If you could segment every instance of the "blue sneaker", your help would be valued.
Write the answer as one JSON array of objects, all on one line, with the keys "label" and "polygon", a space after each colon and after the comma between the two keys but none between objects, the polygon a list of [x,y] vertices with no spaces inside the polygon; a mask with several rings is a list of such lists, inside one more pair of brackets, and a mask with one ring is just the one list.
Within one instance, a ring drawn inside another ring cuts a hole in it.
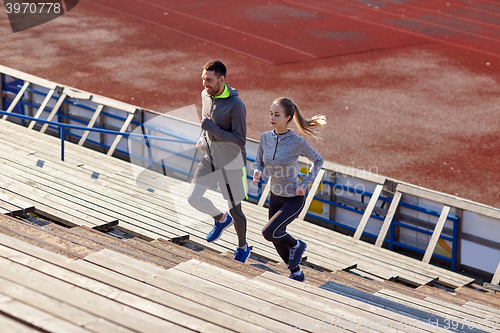
[{"label": "blue sneaker", "polygon": [[247,243],[246,245],[246,250],[242,249],[238,247],[235,252],[234,257],[233,259],[239,261],[243,263],[245,263],[248,258],[249,258],[250,254],[250,249]]},{"label": "blue sneaker", "polygon": [[289,269],[296,267],[300,264],[302,260],[302,256],[304,253],[307,247],[306,243],[302,242],[303,241],[297,240],[298,244],[294,247],[290,248],[289,260],[287,265]]},{"label": "blue sneaker", "polygon": [[289,278],[300,282],[304,282],[305,281],[305,277],[302,270],[300,270],[296,272],[290,274]]},{"label": "blue sneaker", "polygon": [[214,242],[218,240],[221,236],[224,231],[233,224],[233,218],[228,214],[226,214],[227,218],[225,222],[219,222],[214,220],[214,225],[213,229],[209,232],[206,238],[207,242]]}]

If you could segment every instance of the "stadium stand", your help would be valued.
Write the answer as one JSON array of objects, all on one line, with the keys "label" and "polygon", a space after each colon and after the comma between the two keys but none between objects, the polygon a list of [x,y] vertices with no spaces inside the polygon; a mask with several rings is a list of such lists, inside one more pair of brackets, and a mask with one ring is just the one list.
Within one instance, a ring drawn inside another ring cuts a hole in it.
[{"label": "stadium stand", "polygon": [[[207,244],[203,238],[210,227],[210,221],[198,221],[188,216],[176,216],[170,192],[160,190],[150,191],[138,187],[127,162],[68,142],[65,161],[60,160],[58,139],[3,120],[0,144],[7,148],[0,156],[0,183],[2,199],[13,203],[26,202],[35,212],[16,217],[0,215],[0,257],[2,261],[0,303],[0,320],[17,332],[156,332],[168,330],[174,332],[287,332],[297,330],[312,332],[339,329],[355,332],[380,331],[431,332],[452,330],[460,332],[496,332],[500,300],[496,294],[474,283],[474,279],[385,249],[302,220],[295,221],[289,230],[302,236],[308,243],[307,259],[303,262],[306,284],[287,279],[288,271],[259,233],[266,220],[267,209],[248,202],[243,206],[249,217],[249,237],[253,255],[245,265],[231,260],[235,234],[229,229],[217,244]],[[149,180],[183,184],[180,180],[156,174]],[[214,191],[210,196],[215,200],[221,199]]]}]

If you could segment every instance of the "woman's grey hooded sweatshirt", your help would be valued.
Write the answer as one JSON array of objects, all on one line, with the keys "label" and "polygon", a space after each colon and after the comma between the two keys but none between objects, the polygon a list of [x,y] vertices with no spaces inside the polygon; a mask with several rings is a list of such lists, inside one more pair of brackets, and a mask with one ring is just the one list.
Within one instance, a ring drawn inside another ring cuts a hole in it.
[{"label": "woman's grey hooded sweatshirt", "polygon": [[[271,183],[271,190],[273,194],[284,197],[291,197],[296,196],[295,192],[299,184],[307,188],[314,180],[322,166],[324,161],[320,154],[314,150],[306,140],[299,136],[290,129],[287,133],[281,134],[277,134],[273,131],[266,132],[262,134],[260,141],[256,159],[256,170],[262,171],[264,176],[269,176]],[[301,181],[298,177],[298,160],[299,156],[303,156],[309,159],[312,163],[308,173]]]}]

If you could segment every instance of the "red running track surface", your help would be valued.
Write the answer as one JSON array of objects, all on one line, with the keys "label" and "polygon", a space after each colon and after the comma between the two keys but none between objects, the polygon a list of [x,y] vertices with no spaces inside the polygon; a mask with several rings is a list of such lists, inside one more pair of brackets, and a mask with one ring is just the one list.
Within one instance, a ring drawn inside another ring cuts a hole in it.
[{"label": "red running track surface", "polygon": [[303,2],[292,0],[237,2],[226,0],[218,0],[216,9],[210,1],[144,0],[88,0],[94,3],[147,22],[155,24],[243,54],[271,64],[282,64],[414,44],[429,41],[439,42],[472,50],[496,57],[500,55],[500,4],[486,1],[474,1],[392,0],[342,0]]}]

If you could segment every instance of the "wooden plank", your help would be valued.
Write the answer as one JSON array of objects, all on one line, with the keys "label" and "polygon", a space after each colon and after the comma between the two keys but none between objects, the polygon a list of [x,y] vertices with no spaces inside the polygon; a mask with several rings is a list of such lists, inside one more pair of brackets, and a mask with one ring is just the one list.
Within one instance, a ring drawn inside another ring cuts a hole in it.
[{"label": "wooden plank", "polygon": [[11,215],[11,211],[9,210],[3,209],[5,208],[0,207],[0,214],[5,215]]},{"label": "wooden plank", "polygon": [[[214,271],[204,269],[195,271],[194,275],[187,272],[187,270],[193,271],[190,267],[184,263],[162,273],[161,276],[174,281],[178,281],[184,285],[196,290],[203,295],[211,295],[222,301],[226,301],[238,307],[242,307],[252,312],[254,316],[260,316],[262,322],[271,320],[274,321],[272,330],[283,332],[288,332],[290,329],[290,320],[295,319],[302,322],[307,322],[312,320],[312,318],[297,312],[292,312],[286,308],[286,302],[279,306],[257,297],[252,296],[252,292],[257,292],[256,287],[251,293],[238,291],[226,285],[231,280],[227,280],[226,271],[212,266]],[[203,274],[212,274],[210,279]],[[310,332],[313,330],[305,328],[305,330]],[[193,259],[189,262],[199,262]],[[238,283],[244,287],[245,283]],[[267,293],[269,299],[273,297]]]},{"label": "wooden plank", "polygon": [[438,241],[445,223],[451,208],[450,206],[444,205],[437,223],[432,235],[425,253],[423,257],[422,262],[427,263],[429,263]]},{"label": "wooden plank", "polygon": [[103,333],[116,332],[127,332],[132,333],[132,331],[111,322],[102,317],[71,306],[65,303],[51,298],[38,291],[31,290],[6,279],[0,278],[0,294],[11,298],[22,303],[27,304],[31,307],[56,317],[63,319],[69,323],[79,326],[85,329],[90,325],[95,325],[97,329],[93,332]]},{"label": "wooden plank", "polygon": [[[318,288],[302,283],[288,279],[286,277],[268,272],[264,272],[260,277],[254,278],[256,280],[261,278],[277,282],[283,285],[282,288],[293,288],[302,292],[298,295],[306,295],[303,293],[308,293],[316,298],[323,298],[335,302],[336,307],[345,306],[350,306],[357,319],[368,320],[380,323],[384,320],[385,322],[389,321],[393,321],[392,326],[393,329],[397,328],[397,323],[404,323],[410,321],[404,311],[394,311],[389,307],[382,304],[375,305],[368,302],[362,302],[349,297],[320,288]],[[414,318],[419,317],[424,318],[427,325],[427,318],[434,318],[430,315],[426,318],[427,313],[421,312],[412,312]],[[422,332],[422,330],[409,326],[404,327],[404,332]],[[434,327],[429,331],[438,332],[450,332],[439,327]],[[380,328],[381,332],[388,331],[392,331],[390,324]],[[379,319],[370,320],[376,315]],[[377,330],[376,326],[370,327],[373,330]]]},{"label": "wooden plank", "polygon": [[[0,174],[10,177],[0,182],[0,187],[10,191],[16,193],[21,189],[35,194],[44,199],[42,202],[48,205],[55,203],[63,206],[67,209],[73,209],[77,211],[94,217],[98,220],[103,221],[98,225],[114,225],[118,222],[117,218],[99,211],[98,205],[80,198],[77,194],[66,194],[62,188],[51,188],[50,184],[42,182],[33,182],[34,177],[28,178],[24,178],[22,172],[4,164],[3,168],[0,172]],[[24,174],[25,177],[30,175]]]},{"label": "wooden plank", "polygon": [[359,240],[362,235],[367,224],[371,216],[373,210],[379,198],[383,188],[383,184],[378,184],[375,189],[372,195],[368,205],[362,217],[354,235],[353,234],[353,238]]},{"label": "wooden plank", "polygon": [[[139,310],[133,307],[136,301],[132,298],[127,301],[123,297],[127,296],[126,292],[116,293],[113,288],[101,286],[97,288],[98,283],[86,278],[82,286],[77,285],[79,280],[74,277],[70,279],[51,276],[55,274],[71,273],[66,270],[42,261],[31,260],[30,267],[37,266],[36,271],[5,259],[0,259],[2,266],[0,276],[16,283],[29,289],[39,291],[52,298],[95,315],[104,317],[115,323],[119,323],[127,328],[141,332],[155,332],[162,333],[166,331],[183,332],[192,332],[192,331],[148,313]],[[41,273],[43,264],[48,272]],[[107,297],[96,293],[105,293]],[[163,313],[165,317],[169,318],[167,313]]]},{"label": "wooden plank", "polygon": [[[20,177],[24,176],[31,181],[30,185],[42,190],[93,210],[96,217],[101,216],[97,214],[103,214],[113,221],[119,220],[132,222],[135,221],[152,224],[159,222],[166,217],[156,212],[149,212],[139,205],[130,202],[130,199],[122,198],[123,196],[119,189],[113,193],[91,182],[84,185],[80,184],[79,181],[73,181],[69,174],[61,170],[51,169],[45,166],[44,171],[34,170],[16,163],[16,167],[12,170],[7,165],[5,172],[11,172],[16,173],[15,169],[19,169],[17,174]],[[164,231],[174,236],[185,235],[183,229],[179,227],[178,223],[172,223],[172,226],[164,225]],[[115,193],[121,196],[120,198],[112,195]],[[21,179],[13,178],[17,180],[24,181]],[[198,222],[193,219],[193,223]]]},{"label": "wooden plank", "polygon": [[[103,109],[103,105],[98,105],[98,106],[93,115],[87,126],[87,128],[93,128],[94,125],[101,112]],[[81,147],[86,140],[90,132],[91,131],[85,131],[80,139],[78,143],[79,147],[80,145]]]},{"label": "wooden plank", "polygon": [[440,203],[453,207],[458,208],[485,216],[500,220],[500,209],[475,202],[443,193],[427,189],[406,183],[400,183],[397,187],[398,191]]},{"label": "wooden plank", "polygon": [[379,234],[375,243],[376,248],[377,247],[382,247],[384,241],[388,232],[393,219],[396,212],[402,195],[401,192],[396,192],[393,198],[382,226],[380,230]]},{"label": "wooden plank", "polygon": [[[345,259],[349,258],[357,263],[357,268],[359,269],[387,279],[398,277],[402,279],[416,279],[413,283],[425,284],[430,282],[441,276],[448,271],[421,262],[400,254],[381,248],[376,247],[368,243],[355,240],[351,237],[334,232],[326,233],[325,229],[319,226],[315,226],[305,223],[295,223],[289,226],[289,231],[299,234],[312,236],[314,238],[308,242],[317,242],[322,247],[331,251],[333,258],[342,256]],[[318,229],[315,233],[310,232],[295,227],[299,225]],[[472,281],[468,277],[467,282]],[[459,275],[452,272],[449,274]]]},{"label": "wooden plank", "polygon": [[[134,189],[133,193],[130,195],[135,196],[137,193],[137,188],[134,183],[134,185],[130,184]],[[122,190],[124,183],[119,180],[116,180],[117,184]],[[147,204],[151,197],[149,192],[145,197],[145,204],[146,202]],[[208,229],[202,232],[204,233],[201,238],[200,236],[200,241],[205,238],[206,234],[209,230]],[[165,201],[163,200],[158,200],[158,203],[162,205],[163,206],[165,205]],[[59,164],[63,167],[67,165],[66,161],[65,163],[60,162],[57,164]],[[167,236],[164,234],[157,234],[157,236],[155,237],[162,236]],[[44,172],[47,172],[48,166],[44,167]],[[130,200],[127,200],[126,204],[130,206]],[[155,211],[154,207],[151,211]],[[231,249],[232,249],[234,245],[231,245]],[[223,251],[227,251],[226,247]],[[262,238],[260,235],[257,237]],[[77,168],[75,169],[80,169],[81,171],[81,168]],[[98,192],[102,190],[99,190],[95,192]],[[135,201],[133,201],[133,204],[135,204]],[[211,225],[210,227],[206,226],[211,229]],[[46,164],[48,165],[48,161]],[[64,177],[62,178],[66,178],[68,177]],[[142,206],[140,205],[138,204],[138,206]],[[234,244],[234,242],[231,243]],[[102,162],[101,165],[102,167]],[[68,171],[63,171],[66,172]]]},{"label": "wooden plank", "polygon": [[73,227],[74,226],[85,225],[90,227],[94,227],[98,224],[91,223],[91,217],[79,213],[74,211],[71,212],[71,215],[63,211],[60,211],[54,208],[33,200],[31,199],[32,195],[31,193],[25,193],[16,188],[16,193],[8,191],[4,189],[0,188],[0,193],[7,194],[11,195],[26,201],[34,205],[35,207],[35,213],[44,216],[57,222],[66,225]]},{"label": "wooden plank", "polygon": [[[184,310],[188,313],[192,313],[210,322],[214,322],[240,332],[276,331],[280,326],[273,321],[252,312],[243,307],[238,307],[225,300],[219,299],[211,295],[202,295],[189,285],[182,285],[182,281],[167,279],[160,275],[164,270],[145,263],[108,250],[104,250],[86,257],[84,261],[110,269],[109,273],[104,278],[108,279],[111,284],[120,286],[141,281],[151,286],[141,292],[149,296],[152,300]],[[135,291],[132,286],[126,286],[127,290]],[[168,297],[162,296],[162,292],[169,293]],[[95,274],[90,270],[87,274]]]},{"label": "wooden plank", "polygon": [[491,285],[499,285],[500,281],[500,262],[499,262],[494,273],[494,275],[491,281]]},{"label": "wooden plank", "polygon": [[0,226],[5,229],[17,235],[30,240],[31,241],[38,244],[42,244],[47,247],[65,254],[65,255],[70,256],[74,258],[81,258],[84,256],[83,255],[67,249],[58,245],[54,244],[49,241],[37,237],[19,230],[12,228],[7,225],[0,223]]},{"label": "wooden plank", "polygon": [[130,113],[135,113],[137,109],[137,107],[105,97],[97,95],[92,95],[91,100],[96,103],[123,111]]},{"label": "wooden plank", "polygon": [[33,205],[26,202],[15,197],[0,193],[0,201],[2,201],[7,202],[11,204],[27,211],[30,212],[31,208]]},{"label": "wooden plank", "polygon": [[464,318],[469,317],[474,317],[484,319],[496,319],[496,315],[491,312],[481,309],[473,307],[468,307],[460,305],[438,298],[431,296],[427,296],[424,300],[427,302],[448,308],[463,314]]},{"label": "wooden plank", "polygon": [[[7,113],[11,113],[14,109],[23,96],[28,87],[30,83],[31,82],[26,81],[23,86],[18,93],[14,99],[11,103],[9,107],[6,111]],[[9,115],[3,115],[1,119],[4,120],[6,120],[8,116]]]},{"label": "wooden plank", "polygon": [[[350,269],[349,272],[350,273],[363,277],[371,281],[378,281],[380,282],[388,280],[385,278],[383,278],[378,275],[372,274],[372,273],[361,270],[356,267],[357,268]],[[397,278],[397,275],[396,277],[393,278]]]},{"label": "wooden plank", "polygon": [[0,65],[0,72],[5,74],[14,78],[17,78],[23,81],[28,81],[34,84],[50,89],[55,89],[58,85],[55,83],[39,77],[11,68],[4,66]]},{"label": "wooden plank", "polygon": [[[24,242],[21,242],[17,239],[6,235],[0,232],[0,247],[4,247],[30,256],[38,258],[42,260],[50,262],[57,265],[65,267],[75,260],[69,258],[42,248],[32,244]],[[4,248],[2,251],[6,251]]]},{"label": "wooden plank", "polygon": [[87,92],[68,87],[65,87],[64,89],[64,93],[69,97],[74,99],[89,100],[92,98],[92,94]]},{"label": "wooden plank", "polygon": [[33,328],[25,325],[19,321],[10,318],[3,315],[0,315],[0,326],[6,332],[27,333],[40,333],[40,331]]},{"label": "wooden plank", "polygon": [[[61,161],[60,152],[60,146],[61,142],[60,138],[55,137],[48,135],[41,135],[34,131],[24,132],[28,129],[13,123],[5,122],[8,126],[2,126],[2,130],[0,133],[0,139],[5,144],[16,148],[15,151],[24,152],[28,155],[35,155],[45,159],[49,159],[55,162]],[[103,167],[103,161],[105,161],[106,155],[96,151],[83,147],[78,146],[70,142],[65,142],[65,164],[72,164],[83,165],[83,160],[87,166],[92,166],[93,170],[102,173],[112,170],[111,174],[129,174],[132,178],[132,171],[130,163],[116,159],[118,161],[123,162],[117,164],[110,163],[114,166],[113,169],[108,169],[109,158],[115,160],[110,156]],[[14,137],[17,143],[11,142]],[[17,128],[11,128],[10,126],[16,126]],[[46,149],[50,147],[53,149]],[[23,137],[21,134],[25,134]]]},{"label": "wooden plank", "polygon": [[468,301],[467,303],[462,306],[467,307],[478,309],[480,309],[486,312],[487,313],[493,314],[497,316],[497,318],[500,317],[500,309],[478,303],[472,301]]},{"label": "wooden plank", "polygon": [[323,177],[325,173],[325,169],[320,169],[320,170],[317,175],[307,196],[305,202],[304,207],[300,213],[298,218],[303,220],[312,202]]},{"label": "wooden plank", "polygon": [[[329,161],[324,161],[323,168],[327,170],[327,171],[339,173],[345,175],[378,184],[385,184],[387,177],[374,173],[365,170],[357,169],[353,167],[342,165]],[[300,157],[298,161],[304,161]]]},{"label": "wooden plank", "polygon": [[[395,329],[399,321],[391,316],[386,316],[391,310],[373,310],[374,308],[391,309],[390,305],[387,300],[365,293],[365,298],[350,295],[343,293],[337,293],[337,300],[319,296],[306,289],[300,289],[295,287],[295,281],[286,281],[282,276],[271,279],[271,274],[266,274],[253,279],[247,283],[253,285],[274,295],[290,299],[290,302],[301,304],[304,306],[313,308],[316,311],[325,313],[320,317],[327,318],[333,317],[334,323],[345,322],[351,322],[359,325],[351,327],[356,332],[377,332],[391,331],[391,327]],[[385,322],[385,327],[369,326],[371,325],[367,322],[378,323]],[[406,332],[420,332],[422,331],[409,327],[404,330]],[[367,311],[362,307],[366,304],[371,304],[371,308]],[[425,313],[421,312],[420,315],[425,317]],[[332,331],[338,327],[331,327]],[[404,313],[401,310],[399,314]]]},{"label": "wooden plank", "polygon": [[12,205],[7,202],[0,200],[0,209],[1,209],[8,212],[6,215],[14,216],[20,216],[24,215],[23,212],[24,212],[23,209],[14,205]]},{"label": "wooden plank", "polygon": [[88,333],[90,331],[65,321],[59,318],[39,310],[21,302],[12,299],[6,296],[0,295],[0,312],[8,315],[11,317],[18,318],[22,321],[28,323],[38,330],[37,331],[56,333]]},{"label": "wooden plank", "polygon": [[[310,322],[323,323],[322,329],[326,330],[330,329],[335,331],[335,326],[330,327],[327,323],[334,322],[337,324],[344,322],[348,327],[350,322],[355,323],[359,319],[359,315],[363,312],[349,306],[343,305],[330,300],[321,298],[311,294],[287,288],[287,286],[261,277],[257,277],[249,281],[244,285],[231,284],[231,287],[236,288],[242,292],[251,289],[247,287],[253,287],[256,291],[253,293],[259,293],[259,296],[277,305],[287,304],[283,306],[293,311],[311,317]],[[368,327],[361,326],[356,327],[353,324],[352,328],[357,332],[374,332]],[[296,329],[300,328],[299,320],[292,319],[290,323],[291,328]],[[378,316],[365,313],[363,318],[372,320],[378,317]]]},{"label": "wooden plank", "polygon": [[[375,295],[380,296],[417,309],[425,311],[443,318],[439,322],[446,326],[445,318],[452,318],[456,322],[458,321],[465,324],[464,326],[460,325],[460,329],[466,332],[477,332],[477,330],[483,330],[489,332],[498,332],[498,330],[489,327],[482,322],[480,317],[478,317],[471,315],[464,315],[464,313],[445,306],[428,302],[424,300],[420,300],[391,290],[383,289],[374,294]],[[469,328],[466,324],[466,320],[468,321],[473,320],[475,324],[474,327]],[[449,324],[451,325],[451,320],[448,320]]]},{"label": "wooden plank", "polygon": [[[60,161],[60,146],[61,142],[60,138],[55,137],[48,135],[39,135],[35,132],[29,131],[26,128],[14,123],[6,122],[2,126],[2,131],[0,135],[7,143],[14,138],[19,142],[23,142],[26,147],[30,149],[30,153],[35,153],[40,155],[53,157]],[[114,174],[122,172],[128,174],[132,177],[132,171],[130,163],[122,160],[111,157],[106,157],[106,155],[101,153],[75,144],[70,142],[66,142],[65,147],[65,151],[66,161],[86,161],[85,165],[90,165],[98,171],[110,171],[107,168],[102,166],[102,162],[105,161],[115,166],[113,170]],[[53,149],[46,149],[47,145],[53,146]]]},{"label": "wooden plank", "polygon": [[[132,202],[132,205],[136,205],[138,207],[145,208],[140,204],[135,202],[135,198],[137,197],[137,192],[138,188],[134,185],[130,184],[130,187],[134,189],[130,191],[131,202],[130,198],[123,198],[124,207],[128,209]],[[64,163],[59,161],[59,166],[55,166],[61,173],[61,179],[68,178],[68,171],[63,169],[69,165],[65,161]],[[123,192],[123,187],[124,185],[122,181],[116,180],[116,186],[117,193],[121,195],[121,192]],[[151,192],[146,195],[142,195],[144,198],[144,203],[148,203],[151,197]],[[50,162],[46,161],[46,165],[43,171],[45,173],[50,172],[49,163]],[[163,218],[162,214],[156,213],[153,205],[152,209],[147,212],[148,215],[150,211],[154,213]],[[98,193],[100,197],[103,188],[95,188],[95,193]],[[158,204],[165,207],[165,200],[157,200]],[[158,233],[155,238],[160,236],[165,237],[170,237],[164,233]],[[83,191],[87,192],[87,188],[82,188],[77,191]],[[80,172],[82,172],[82,168],[75,167],[74,168]],[[87,186],[93,187],[96,185],[91,185],[89,182],[89,185],[84,185]],[[208,230],[207,230],[203,236],[203,240],[204,239]],[[81,181],[78,181],[77,184],[81,185]],[[175,236],[177,237],[178,231],[177,231]],[[104,182],[105,184],[109,184],[108,182]],[[37,159],[33,157],[35,160]],[[100,182],[99,180],[96,182]]]},{"label": "wooden plank", "polygon": [[[52,89],[50,90],[34,116],[34,118],[36,118],[38,119],[51,99],[55,91],[55,89]],[[28,129],[33,129],[34,125],[35,127],[36,121],[34,120],[32,121],[31,121],[28,127]]]},{"label": "wooden plank", "polygon": [[[104,221],[93,216],[91,211],[84,209],[80,206],[69,204],[62,198],[54,196],[43,191],[13,179],[11,179],[6,183],[0,182],[0,189],[4,192],[8,192],[17,195],[25,200],[32,200],[35,204],[36,208],[35,212],[39,209],[43,209],[40,204],[56,209],[56,211],[65,212],[70,211],[73,216],[84,218],[88,221],[88,225],[94,227],[97,225],[107,224],[109,221]],[[95,222],[99,224],[92,224]],[[62,219],[66,218],[61,216]],[[73,214],[75,211],[77,214]]]},{"label": "wooden plank", "polygon": [[486,289],[497,292],[500,292],[500,286],[497,284],[493,284],[485,282],[484,281],[483,287]]},{"label": "wooden plank", "polygon": [[269,178],[258,202],[258,206],[261,207],[263,207],[266,201],[271,189],[271,182]]},{"label": "wooden plank", "polygon": [[[63,92],[56,103],[56,104],[50,113],[47,119],[47,121],[52,121],[64,101],[66,97],[66,94]],[[46,130],[48,128],[49,124],[45,123],[40,130],[40,133],[43,134]]]},{"label": "wooden plank", "polygon": [[355,240],[351,237],[340,233],[328,230],[320,226],[310,223],[297,221],[288,228],[294,228],[299,227],[296,232],[301,233],[306,233],[324,241],[325,244],[337,245],[341,249],[351,249],[351,251],[383,260],[395,264],[393,265],[413,266],[413,270],[422,272],[430,276],[435,275],[440,277],[440,283],[444,283],[454,288],[472,283],[474,279],[439,267],[423,263],[420,261],[384,248],[374,247],[373,245],[363,241]]},{"label": "wooden plank", "polygon": [[[140,319],[151,320],[155,326],[162,327],[181,325],[197,332],[225,332],[226,330],[212,323],[208,323],[204,320],[199,319],[196,315],[191,315],[189,311],[185,313],[178,311],[177,306],[182,306],[182,304],[175,304],[175,300],[173,297],[170,303],[166,306],[153,301],[144,296],[148,286],[136,281],[126,285],[130,287],[135,286],[134,290],[137,294],[133,293],[125,288],[120,289],[112,285],[107,280],[110,274],[98,274],[102,269],[94,265],[95,271],[93,274],[86,273],[90,278],[82,278],[81,274],[39,259],[33,258],[28,255],[24,255],[0,248],[2,257],[13,258],[12,261],[32,268],[44,274],[42,277],[52,281],[53,278],[68,282],[68,284],[73,284],[85,291],[90,291],[96,294],[87,296],[89,298],[99,299],[99,297],[104,298],[101,302],[112,304],[109,300],[114,300],[117,304],[113,306],[118,310],[127,311],[131,315],[136,311]],[[64,317],[81,326],[83,326],[88,319],[77,317]],[[96,313],[81,307],[81,303],[85,303],[86,299],[79,302],[74,302],[70,305],[89,312],[92,316],[96,316]],[[106,317],[106,313],[97,314],[97,316],[109,319],[115,323],[125,322],[116,317]],[[169,298],[169,294],[157,299],[163,299],[163,304]],[[41,288],[41,292],[51,295],[47,288]],[[104,281],[97,280],[94,275],[101,277]],[[149,288],[149,292],[154,295],[153,288]],[[155,290],[156,294],[160,291]],[[55,285],[57,281],[52,282]],[[76,265],[75,260],[73,265]]]},{"label": "wooden plank", "polygon": [[[115,150],[122,138],[122,136],[121,135],[117,135],[114,141],[110,147],[107,153],[107,156],[112,156]],[[119,132],[122,133],[124,133],[127,129],[131,122],[134,117],[134,114],[130,113],[127,117]]]}]

